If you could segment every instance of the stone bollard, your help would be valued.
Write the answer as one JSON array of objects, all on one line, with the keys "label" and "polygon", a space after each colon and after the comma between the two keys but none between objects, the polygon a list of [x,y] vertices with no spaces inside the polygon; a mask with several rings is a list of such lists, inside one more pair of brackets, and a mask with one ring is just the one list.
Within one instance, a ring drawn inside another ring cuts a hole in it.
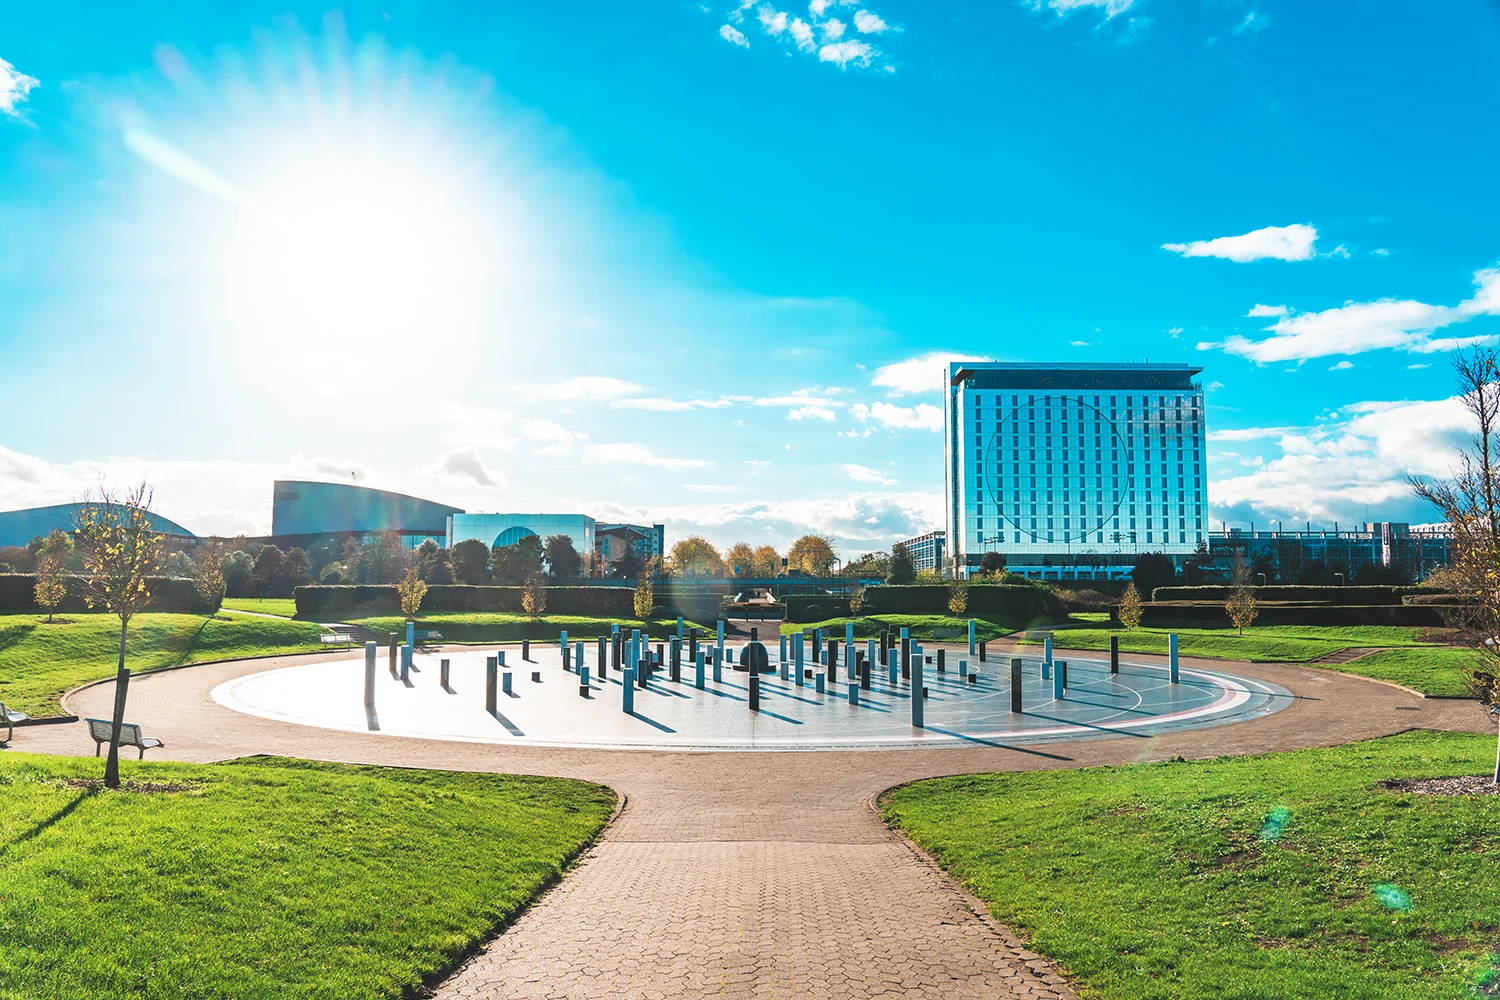
[{"label": "stone bollard", "polygon": [[579,670],[579,695],[584,698],[590,698],[591,692],[589,677],[589,669],[587,665],[582,665]]},{"label": "stone bollard", "polygon": [[487,712],[494,714],[497,710],[497,678],[498,672],[497,657],[486,657],[486,673],[485,704]]},{"label": "stone bollard", "polygon": [[[787,660],[788,653],[787,648],[787,637],[785,633],[780,633],[780,640],[779,662],[784,664]],[[783,679],[785,679],[785,671],[783,671]]]},{"label": "stone bollard", "polygon": [[702,690],[705,688],[705,664],[702,656],[700,653],[695,665],[695,685],[697,689]]},{"label": "stone bollard", "polygon": [[978,649],[978,660],[981,664],[987,661],[987,640],[983,641],[980,641]]},{"label": "stone bollard", "polygon": [[601,635],[596,640],[596,667],[598,668],[601,679],[605,676],[604,672],[606,659],[606,649],[607,641],[605,637]]},{"label": "stone bollard", "polygon": [[650,675],[650,664],[647,658],[643,657],[636,660],[636,676],[637,686],[643,689],[647,687],[647,683]]},{"label": "stone bollard", "polygon": [[751,672],[749,676],[749,709],[753,712],[758,712],[760,707],[760,678],[758,672]]},{"label": "stone bollard", "polygon": [[679,644],[680,644],[683,638],[684,622],[683,617],[679,616],[676,621],[676,631],[675,636]]},{"label": "stone bollard", "polygon": [[860,662],[858,666],[859,672],[859,682],[858,687],[866,691],[871,690],[871,664],[870,660],[866,659]]},{"label": "stone bollard", "polygon": [[398,634],[392,631],[389,635],[389,672],[395,677],[398,673],[398,663],[397,659],[398,655]]},{"label": "stone bollard", "polygon": [[814,630],[812,639],[813,655],[813,660],[814,664],[820,664],[824,661],[821,659],[823,651],[823,630],[820,628]]},{"label": "stone bollard", "polygon": [[[1053,660],[1053,642],[1051,634],[1044,637],[1044,661],[1049,668]],[[1048,675],[1044,673],[1044,677]]]},{"label": "stone bollard", "polygon": [[938,673],[946,673],[946,650],[942,648],[938,648],[936,655],[936,667]]},{"label": "stone bollard", "polygon": [[[541,671],[537,670],[531,671],[531,681],[534,683],[541,683]],[[581,668],[586,671],[587,667]]]},{"label": "stone bollard", "polygon": [[577,640],[575,647],[574,663],[580,670],[585,666],[584,653],[584,644],[583,640]]},{"label": "stone bollard", "polygon": [[1169,674],[1170,682],[1174,684],[1179,683],[1178,633],[1170,633],[1168,637],[1169,643]]},{"label": "stone bollard", "polygon": [[446,690],[450,688],[450,662],[447,658],[440,660],[440,687]]},{"label": "stone bollard", "polygon": [[924,728],[924,702],[926,690],[923,684],[923,674],[924,670],[922,661],[919,657],[912,664],[911,725],[916,728]]},{"label": "stone bollard", "polygon": [[680,683],[681,679],[681,665],[680,658],[674,655],[671,660],[670,667],[670,677],[672,682],[676,683]]},{"label": "stone bollard", "polygon": [[893,647],[889,653],[889,683],[893,686],[897,684],[900,672],[900,655],[899,650]]},{"label": "stone bollard", "polygon": [[[722,683],[722,664],[716,657],[713,661],[713,679],[716,684]],[[702,662],[706,655],[710,655],[709,651],[700,650],[698,654],[699,662]]]},{"label": "stone bollard", "polygon": [[634,692],[636,684],[633,668],[624,668],[622,675],[622,711],[626,714],[633,714],[634,708]]},{"label": "stone bollard", "polygon": [[826,676],[825,672],[817,672],[815,679],[815,693],[822,694],[826,693]]},{"label": "stone bollard", "polygon": [[717,657],[720,662],[723,662],[725,623],[723,619],[718,619],[716,626],[716,641]]},{"label": "stone bollard", "polygon": [[1062,700],[1065,696],[1064,671],[1063,665],[1066,661],[1058,661],[1054,668],[1052,677],[1053,683],[1053,695],[1055,700]]},{"label": "stone bollard", "polygon": [[968,675],[968,660],[960,658],[959,663],[959,675],[961,680],[966,679]]},{"label": "stone bollard", "polygon": [[571,648],[566,645],[562,647],[562,664],[565,672],[571,672],[572,668]]},{"label": "stone bollard", "polygon": [[974,619],[968,619],[968,651],[970,656],[976,655],[976,628]]},{"label": "stone bollard", "polygon": [[501,676],[502,680],[502,692],[508,695],[513,695],[512,676],[512,672],[508,670],[503,672]]},{"label": "stone bollard", "polygon": [[563,649],[567,649],[569,645],[569,637],[567,631],[563,630],[560,634],[560,647]]},{"label": "stone bollard", "polygon": [[900,640],[900,674],[902,679],[911,679],[911,665],[912,657],[911,653],[912,645],[908,629],[902,628]]},{"label": "stone bollard", "polygon": [[1110,674],[1115,675],[1119,674],[1119,637],[1116,635],[1111,635],[1110,640]]},{"label": "stone bollard", "polygon": [[838,639],[827,639],[825,671],[828,683],[835,683],[838,676],[837,668],[838,656]]},{"label": "stone bollard", "polygon": [[861,689],[861,685],[856,683],[851,683],[847,685],[847,694],[850,705],[857,706],[859,703],[859,693]]},{"label": "stone bollard", "polygon": [[370,641],[365,644],[365,669],[364,692],[364,703],[367,713],[374,709],[375,697],[375,680],[378,646],[376,642]]},{"label": "stone bollard", "polygon": [[1023,665],[1021,657],[1012,657],[1011,662],[1011,713],[1020,714],[1023,710]]},{"label": "stone bollard", "polygon": [[530,640],[522,638],[522,656],[523,662],[530,662]]}]

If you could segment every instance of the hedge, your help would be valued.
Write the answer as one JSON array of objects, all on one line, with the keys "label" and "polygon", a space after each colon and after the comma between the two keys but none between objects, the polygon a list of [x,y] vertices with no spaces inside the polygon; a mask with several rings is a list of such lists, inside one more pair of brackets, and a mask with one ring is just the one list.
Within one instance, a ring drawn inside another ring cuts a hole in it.
[{"label": "hedge", "polygon": [[[174,577],[154,577],[147,579],[151,600],[147,610],[157,612],[212,614],[218,611],[220,603],[208,601],[199,594],[194,580]],[[0,574],[0,612],[8,613],[45,612],[35,601],[35,574]],[[84,578],[77,576],[67,576],[65,580],[65,597],[55,610],[59,612],[78,613],[91,611],[85,599]]]},{"label": "hedge", "polygon": [[[970,585],[966,615],[986,617],[1007,617],[1032,621],[1050,617],[1062,617],[1065,613],[1062,601],[1051,591],[1031,585]],[[945,584],[927,585],[883,585],[866,588],[861,615],[896,614],[949,614],[949,587]],[[827,595],[785,597],[788,620],[797,623],[850,616],[848,597]]]},{"label": "hedge", "polygon": [[[311,618],[356,611],[365,614],[400,614],[400,599],[396,585],[309,585],[296,588],[295,597],[298,617]],[[516,586],[429,585],[421,606],[422,611],[523,613],[522,600],[524,588]],[[634,617],[633,590],[625,587],[562,586],[546,588],[546,613],[619,618]]]},{"label": "hedge", "polygon": [[[1261,626],[1287,625],[1440,627],[1444,625],[1443,608],[1434,606],[1384,605],[1295,604],[1260,604],[1254,624]],[[1179,624],[1201,627],[1233,627],[1223,603],[1199,603],[1143,604],[1141,625],[1161,627]],[[1111,609],[1111,623],[1118,625],[1118,607]]]},{"label": "hedge", "polygon": [[[1250,588],[1258,600],[1269,602],[1322,602],[1344,606],[1355,605],[1400,605],[1404,595],[1414,592],[1416,588],[1384,585],[1368,586],[1275,585]],[[1191,601],[1223,602],[1227,599],[1230,588],[1225,585],[1157,587],[1149,599],[1156,602]]]}]

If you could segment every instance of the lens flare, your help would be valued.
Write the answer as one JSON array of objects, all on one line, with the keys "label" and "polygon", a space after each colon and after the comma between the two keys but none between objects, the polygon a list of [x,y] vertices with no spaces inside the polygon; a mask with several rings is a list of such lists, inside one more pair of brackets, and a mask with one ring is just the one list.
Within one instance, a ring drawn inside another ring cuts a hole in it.
[{"label": "lens flare", "polygon": [[1274,843],[1284,832],[1292,817],[1292,812],[1288,807],[1278,806],[1273,809],[1265,819],[1259,833],[1259,840],[1264,843]]},{"label": "lens flare", "polygon": [[1373,893],[1376,899],[1388,910],[1404,913],[1409,911],[1412,906],[1409,894],[1394,884],[1386,883],[1375,887]]}]

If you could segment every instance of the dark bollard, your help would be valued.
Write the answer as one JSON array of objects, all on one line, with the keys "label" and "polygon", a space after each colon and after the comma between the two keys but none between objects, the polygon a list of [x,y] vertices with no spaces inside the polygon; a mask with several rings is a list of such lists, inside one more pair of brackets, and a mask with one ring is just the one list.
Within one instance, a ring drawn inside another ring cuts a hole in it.
[{"label": "dark bollard", "polygon": [[1110,673],[1116,676],[1119,672],[1119,637],[1113,634],[1110,638]]},{"label": "dark bollard", "polygon": [[680,638],[674,636],[670,642],[671,660],[674,671],[680,671],[682,648]]},{"label": "dark bollard", "polygon": [[599,636],[596,641],[596,666],[599,672],[601,679],[605,677],[606,657],[606,640],[604,636]]},{"label": "dark bollard", "polygon": [[1068,670],[1067,661],[1056,661],[1058,669],[1061,675],[1061,685],[1065,691],[1068,686]]},{"label": "dark bollard", "polygon": [[680,683],[681,679],[681,664],[679,658],[674,657],[671,662],[670,667],[670,677],[672,682],[676,683]]},{"label": "dark bollard", "polygon": [[522,639],[522,657],[524,663],[530,661],[530,639]]},{"label": "dark bollard", "polygon": [[584,698],[589,698],[591,694],[589,679],[589,668],[585,665],[580,667],[579,674],[579,695]]},{"label": "dark bollard", "polygon": [[863,690],[871,690],[870,663],[861,656],[858,667],[859,675],[859,687]]},{"label": "dark bollard", "polygon": [[656,666],[661,667],[666,665],[664,647],[662,643],[658,643],[656,649],[655,662],[656,660]]},{"label": "dark bollard", "polygon": [[900,639],[900,653],[901,675],[903,679],[911,679],[911,641],[909,636]]},{"label": "dark bollard", "polygon": [[760,678],[758,672],[751,672],[749,676],[749,709],[753,712],[758,712],[760,705]]},{"label": "dark bollard", "polygon": [[637,686],[641,688],[646,688],[649,677],[650,669],[649,657],[641,658],[636,666]]},{"label": "dark bollard", "polygon": [[1022,689],[1022,678],[1023,674],[1022,659],[1014,656],[1011,660],[1011,713],[1018,714],[1023,712]]},{"label": "dark bollard", "polygon": [[[531,679],[533,683],[541,683],[541,671],[531,671]],[[586,669],[586,667],[582,669]]]},{"label": "dark bollard", "polygon": [[623,661],[623,636],[619,633],[613,633],[610,639],[611,654],[610,655],[610,664],[613,669],[618,670],[622,669]]},{"label": "dark bollard", "polygon": [[498,657],[486,657],[486,677],[485,700],[486,710],[492,714],[497,711],[498,677]]},{"label": "dark bollard", "polygon": [[979,662],[987,662],[987,641],[981,641],[979,644]]},{"label": "dark bollard", "polygon": [[750,641],[754,642],[758,641],[758,627],[752,626],[750,632]]},{"label": "dark bollard", "polygon": [[392,676],[398,675],[398,633],[392,632],[389,635],[389,669]]},{"label": "dark bollard", "polygon": [[696,662],[699,642],[699,630],[695,628],[690,630],[689,637],[689,647],[688,658],[690,662]]},{"label": "dark bollard", "polygon": [[563,668],[566,672],[571,672],[571,649],[565,645],[562,650]]},{"label": "dark bollard", "polygon": [[447,689],[450,685],[450,662],[447,658],[440,660],[440,687]]},{"label": "dark bollard", "polygon": [[837,673],[836,668],[838,660],[838,641],[834,639],[827,640],[826,659],[825,663],[828,680],[831,683],[837,681]]},{"label": "dark bollard", "polygon": [[977,684],[978,678],[978,673],[971,673],[967,675],[967,683],[972,686]]},{"label": "dark bollard", "polygon": [[946,650],[940,648],[937,652],[936,657],[936,668],[939,673],[946,673]]}]

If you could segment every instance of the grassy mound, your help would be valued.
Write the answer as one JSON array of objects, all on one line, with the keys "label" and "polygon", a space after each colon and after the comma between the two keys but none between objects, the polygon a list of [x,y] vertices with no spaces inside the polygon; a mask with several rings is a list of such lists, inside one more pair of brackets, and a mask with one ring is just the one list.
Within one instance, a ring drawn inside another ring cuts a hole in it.
[{"label": "grassy mound", "polygon": [[[822,627],[830,638],[840,638],[844,635],[846,622],[854,622],[856,639],[878,638],[880,630],[906,628],[910,630],[911,637],[922,641],[934,641],[936,632],[943,632],[945,636],[936,641],[967,642],[967,631],[969,618],[944,615],[883,615],[838,618],[812,623],[787,623],[782,625],[781,631],[790,635]],[[1017,619],[975,617],[976,639],[987,640],[1008,634],[1027,626],[1027,622]]]},{"label": "grassy mound", "polygon": [[[586,616],[544,614],[535,616],[495,612],[432,612],[417,615],[418,629],[440,631],[444,642],[475,643],[517,642],[523,639],[556,641],[561,631],[567,630],[571,640],[582,639],[588,640],[611,633],[611,625],[617,625],[628,634],[631,629],[639,629],[659,639],[675,633],[676,619],[657,619],[646,623],[636,619],[616,619]],[[404,637],[406,619],[401,616],[370,616],[348,619],[349,623],[359,625],[380,634],[396,632]],[[713,627],[685,620],[684,627],[705,627],[707,634],[713,634]]]},{"label": "grassy mound", "polygon": [[1031,938],[1031,947],[1057,961],[1091,997],[1125,1000],[1190,997],[1212,1000],[1344,1000],[1458,998],[1472,986],[1495,981],[1500,918],[1500,796],[1437,797],[1386,790],[1383,779],[1485,773],[1494,766],[1495,736],[1419,732],[1337,748],[1242,758],[1044,773],[982,775],[923,781],[884,796],[884,813],[986,902],[995,916]]}]

